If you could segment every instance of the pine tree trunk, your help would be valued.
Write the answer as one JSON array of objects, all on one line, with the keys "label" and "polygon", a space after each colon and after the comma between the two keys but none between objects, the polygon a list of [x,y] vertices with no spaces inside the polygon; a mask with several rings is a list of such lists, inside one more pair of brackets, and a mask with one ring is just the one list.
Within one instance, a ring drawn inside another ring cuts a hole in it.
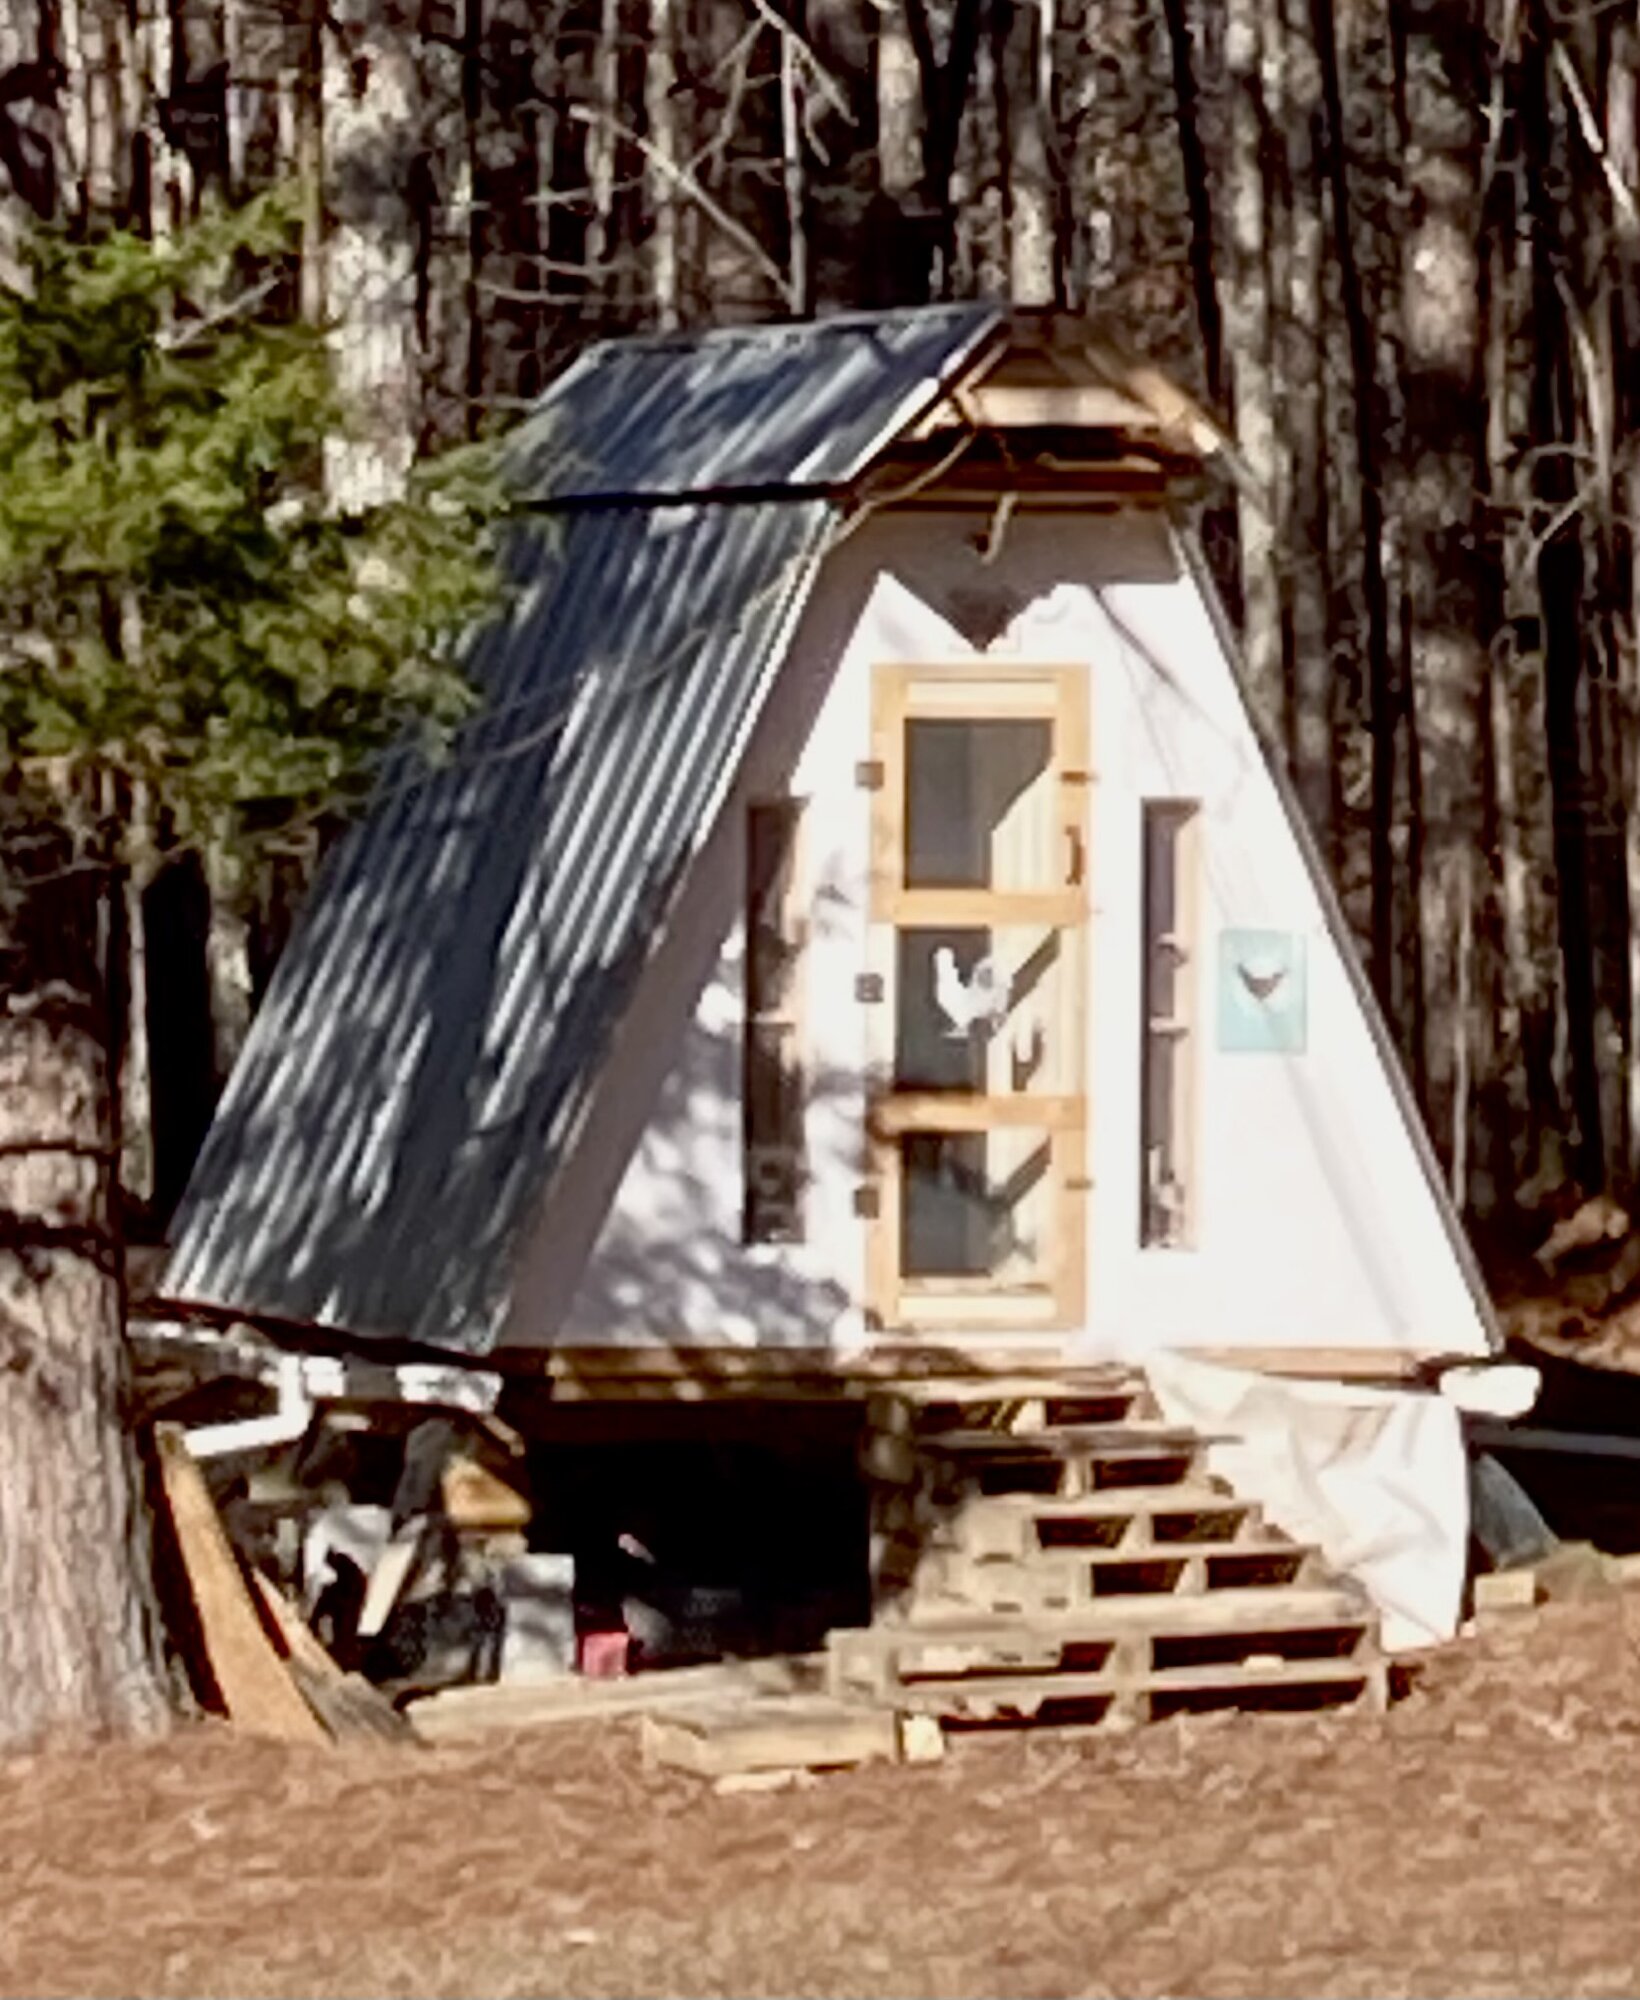
[{"label": "pine tree trunk", "polygon": [[113,1213],[116,1139],[99,1019],[84,967],[64,964],[84,926],[59,922],[32,922],[27,906],[11,928],[7,986],[0,996],[0,1745],[16,1746],[53,1731],[149,1730],[163,1725],[169,1707],[154,1600],[140,1465],[125,1419],[127,1361],[123,1338],[120,1263]]},{"label": "pine tree trunk", "polygon": [[877,115],[878,142],[877,159],[878,183],[885,195],[902,202],[914,192],[920,177],[920,100],[917,61],[901,4],[891,4],[882,13],[876,41]]},{"label": "pine tree trunk", "polygon": [[[656,326],[669,332],[680,324],[678,198],[675,176],[653,160],[649,165],[647,196],[650,218],[648,264],[650,307]],[[675,94],[676,72],[672,0],[648,0],[648,42],[644,52],[644,90],[648,137],[657,160],[678,167]]]},{"label": "pine tree trunk", "polygon": [[1360,555],[1367,663],[1371,771],[1369,832],[1370,966],[1379,1001],[1388,1010],[1393,997],[1393,846],[1396,721],[1382,475],[1382,403],[1377,381],[1375,344],[1358,246],[1354,203],[1345,142],[1343,87],[1333,0],[1311,0],[1312,31],[1322,97],[1325,164],[1332,211],[1336,275],[1350,361],[1350,391],[1360,512]]},{"label": "pine tree trunk", "polygon": [[1051,63],[1053,0],[1015,0],[1008,13],[999,74],[1001,101],[999,126],[1006,159],[1004,192],[1011,296],[1018,305],[1044,308],[1056,302],[1054,205],[1048,123],[1051,109],[1047,64]]},{"label": "pine tree trunk", "polygon": [[1203,373],[1209,400],[1217,407],[1224,402],[1223,326],[1217,287],[1211,178],[1202,129],[1201,103],[1191,39],[1190,0],[1162,0],[1168,38],[1180,162],[1189,219],[1189,256],[1197,324],[1203,355]]},{"label": "pine tree trunk", "polygon": [[253,1006],[250,934],[244,908],[245,892],[239,873],[220,852],[207,852],[203,860],[209,907],[205,952],[217,1084],[225,1084],[248,1033]]},{"label": "pine tree trunk", "polygon": [[1276,503],[1278,449],[1270,358],[1270,295],[1262,130],[1266,122],[1261,69],[1266,11],[1276,0],[1230,0],[1225,33],[1231,98],[1229,215],[1231,252],[1225,311],[1237,441],[1251,484],[1239,495],[1238,522],[1241,576],[1243,653],[1252,705],[1268,741],[1279,742],[1282,705],[1281,602],[1273,514]]},{"label": "pine tree trunk", "polygon": [[1321,127],[1320,80],[1305,0],[1286,0],[1286,54],[1283,101],[1286,142],[1289,240],[1286,285],[1288,306],[1281,332],[1289,480],[1289,521],[1285,559],[1288,583],[1283,642],[1288,653],[1284,674],[1290,708],[1287,733],[1294,777],[1308,819],[1325,853],[1331,846],[1332,661],[1328,641],[1328,496],[1325,466],[1323,285],[1324,237],[1318,137]]},{"label": "pine tree trunk", "polygon": [[787,285],[793,316],[806,316],[812,308],[811,263],[808,238],[801,80],[793,35],[782,34],[780,46],[780,75],[782,178],[787,228]]}]

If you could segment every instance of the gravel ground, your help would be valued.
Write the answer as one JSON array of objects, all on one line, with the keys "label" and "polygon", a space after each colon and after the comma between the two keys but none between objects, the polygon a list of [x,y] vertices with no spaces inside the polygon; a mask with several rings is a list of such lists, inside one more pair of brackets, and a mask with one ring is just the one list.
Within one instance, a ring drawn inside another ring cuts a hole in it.
[{"label": "gravel ground", "polygon": [[1547,1609],[1522,1624],[1446,1648],[1387,1717],[1215,1717],[1165,1723],[1118,1738],[1035,1731],[962,1738],[941,1765],[839,1773],[787,1791],[722,1796],[698,1780],[643,1771],[632,1723],[539,1730],[456,1749],[299,1751],[237,1741],[223,1727],[192,1727],[157,1745],[55,1751],[0,1763],[0,1986],[7,1994],[330,1995],[1630,1995],[1640,1990],[1640,1592]]}]

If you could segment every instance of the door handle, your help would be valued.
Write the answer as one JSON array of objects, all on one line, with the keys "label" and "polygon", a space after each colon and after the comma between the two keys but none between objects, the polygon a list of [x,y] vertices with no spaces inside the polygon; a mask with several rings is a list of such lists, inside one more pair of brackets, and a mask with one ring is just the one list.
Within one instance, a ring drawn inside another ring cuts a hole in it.
[{"label": "door handle", "polygon": [[1085,847],[1082,832],[1078,827],[1071,825],[1066,827],[1068,854],[1068,869],[1067,882],[1069,886],[1081,886],[1084,880],[1085,868]]}]

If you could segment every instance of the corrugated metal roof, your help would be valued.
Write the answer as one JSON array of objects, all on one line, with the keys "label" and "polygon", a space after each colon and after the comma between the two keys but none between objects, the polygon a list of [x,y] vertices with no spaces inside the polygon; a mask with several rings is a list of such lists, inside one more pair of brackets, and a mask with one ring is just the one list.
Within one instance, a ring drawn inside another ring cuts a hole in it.
[{"label": "corrugated metal roof", "polygon": [[732,489],[835,488],[856,479],[883,445],[924,413],[947,383],[1004,327],[1004,313],[991,305],[956,305],[899,313],[843,316],[819,321],[602,343],[588,350],[550,389],[509,442],[517,475],[538,499],[672,498]]},{"label": "corrugated metal roof", "polygon": [[507,1300],[515,1242],[574,1131],[607,1040],[681,873],[714,821],[835,519],[819,497],[781,503],[585,509],[520,539],[525,591],[513,617],[481,641],[473,667],[490,698],[449,765],[429,775],[406,762],[387,777],[381,799],[332,856],[254,1024],[187,1192],[164,1290],[172,1298],[480,1351],[491,1345]]},{"label": "corrugated metal roof", "polygon": [[558,541],[536,531],[520,541],[526,591],[514,615],[481,639],[472,664],[489,698],[450,765],[432,774],[404,760],[327,866],[254,1023],[181,1208],[164,1291],[173,1299],[482,1352],[505,1312],[517,1239],[572,1139],[605,1046],[683,870],[709,833],[836,518],[830,492],[849,481],[983,351],[1004,320],[996,308],[964,306],[601,345],[573,365],[513,436],[512,467],[534,499],[554,504]]}]

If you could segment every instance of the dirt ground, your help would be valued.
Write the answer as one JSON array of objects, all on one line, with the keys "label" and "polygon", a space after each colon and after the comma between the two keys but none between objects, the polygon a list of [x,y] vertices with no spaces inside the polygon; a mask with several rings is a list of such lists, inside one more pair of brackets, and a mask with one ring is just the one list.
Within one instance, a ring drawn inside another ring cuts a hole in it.
[{"label": "dirt ground", "polygon": [[435,1750],[288,1751],[201,1725],[151,1747],[49,1752],[0,1764],[0,1986],[6,1994],[373,1995],[1619,1995],[1640,1991],[1640,1592],[1547,1609],[1525,1626],[1458,1643],[1435,1658],[1388,1717],[1201,1717],[1107,1738],[1036,1732],[963,1738],[940,1765],[839,1773],[778,1793],[719,1795],[701,1781],[642,1770],[634,1724],[576,1725]]}]

